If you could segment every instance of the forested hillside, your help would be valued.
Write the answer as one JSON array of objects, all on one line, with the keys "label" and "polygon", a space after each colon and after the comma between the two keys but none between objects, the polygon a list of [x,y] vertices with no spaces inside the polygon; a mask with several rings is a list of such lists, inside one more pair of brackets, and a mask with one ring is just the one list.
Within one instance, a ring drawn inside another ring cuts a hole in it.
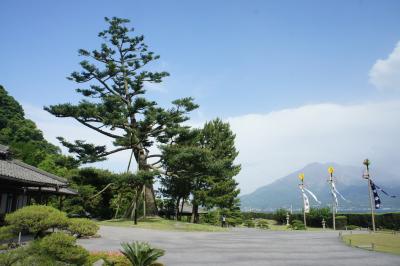
[{"label": "forested hillside", "polygon": [[11,96],[8,93],[4,87],[0,85],[0,143],[9,146],[15,157],[27,163],[58,175],[65,175],[68,170],[75,168],[79,165],[78,162],[71,157],[62,155],[59,148],[45,140],[41,131],[39,130],[34,122],[26,118],[22,106]]}]

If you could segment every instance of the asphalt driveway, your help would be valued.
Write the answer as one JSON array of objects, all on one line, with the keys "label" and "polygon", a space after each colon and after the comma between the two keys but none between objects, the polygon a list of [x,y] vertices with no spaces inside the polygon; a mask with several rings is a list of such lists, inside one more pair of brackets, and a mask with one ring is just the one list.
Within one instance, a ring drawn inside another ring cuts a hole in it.
[{"label": "asphalt driveway", "polygon": [[100,229],[101,238],[79,240],[80,244],[92,251],[120,250],[120,242],[130,242],[135,240],[148,242],[152,245],[166,250],[166,255],[159,260],[166,265],[179,265],[183,266],[204,265],[254,266],[265,265],[279,266],[284,265],[294,265],[298,266],[305,265],[340,265],[363,266],[372,265],[383,266],[387,265],[394,266],[400,265],[400,256],[386,254],[349,247],[343,244],[338,237],[338,232],[306,232],[288,231],[284,232],[274,231],[265,231],[254,229],[239,229],[228,232],[211,233],[207,232],[176,232],[103,226]]}]

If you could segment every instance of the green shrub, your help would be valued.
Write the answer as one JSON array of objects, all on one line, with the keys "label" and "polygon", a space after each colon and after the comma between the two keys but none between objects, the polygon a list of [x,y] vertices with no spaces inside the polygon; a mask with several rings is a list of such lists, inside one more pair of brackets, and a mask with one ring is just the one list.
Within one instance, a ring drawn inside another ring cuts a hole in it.
[{"label": "green shrub", "polygon": [[276,220],[278,224],[285,224],[286,222],[286,218],[288,211],[282,208],[278,209],[277,209],[273,215],[273,219]]},{"label": "green shrub", "polygon": [[348,225],[346,228],[349,230],[355,230],[359,228],[358,226],[354,225]]},{"label": "green shrub", "polygon": [[99,229],[98,225],[92,221],[88,219],[84,218],[72,218],[68,220],[68,225],[67,230],[71,232],[72,234],[77,235],[79,236],[77,237],[83,237],[94,236],[97,232]]},{"label": "green shrub", "polygon": [[145,243],[136,241],[130,244],[128,243],[121,243],[122,248],[121,252],[131,263],[134,266],[152,266],[157,265],[156,260],[165,254],[165,250],[153,248],[147,243]]},{"label": "green shrub", "polygon": [[65,213],[58,210],[52,207],[39,205],[32,205],[20,209],[10,214],[7,214],[5,218],[6,223],[12,225],[15,233],[25,231],[35,234],[35,238],[43,234],[47,230],[51,228],[65,228],[68,224],[68,219]]},{"label": "green shrub", "polygon": [[53,259],[55,261],[67,263],[77,265],[81,265],[85,264],[88,258],[89,254],[84,248],[76,244],[76,238],[72,236],[59,232],[49,235],[39,240],[33,242],[30,248],[31,253],[34,254]]},{"label": "green shrub", "polygon": [[233,226],[234,227],[243,223],[243,221],[241,217],[228,217],[227,216],[226,221],[229,226]]},{"label": "green shrub", "polygon": [[103,266],[130,266],[131,264],[129,261],[121,252],[117,251],[110,252],[106,252],[102,251],[104,252],[95,252],[91,253],[88,260],[87,265],[92,265],[99,260],[103,258],[104,262]]},{"label": "green shrub", "polygon": [[4,253],[0,253],[0,265],[5,266],[11,266],[22,259],[24,255],[22,251],[24,250],[22,248],[18,248],[18,249],[10,251]]},{"label": "green shrub", "polygon": [[345,228],[347,225],[347,217],[345,216],[337,216],[335,220],[336,220],[336,229],[345,229]]},{"label": "green shrub", "polygon": [[261,228],[262,229],[269,229],[269,225],[268,220],[264,219],[259,219],[257,222],[257,227]]},{"label": "green shrub", "polygon": [[294,230],[304,230],[306,229],[304,223],[302,221],[298,220],[293,220],[291,223],[291,228]]},{"label": "green shrub", "polygon": [[15,237],[15,230],[13,226],[3,226],[1,227],[0,228],[0,241],[9,240]]},{"label": "green shrub", "polygon": [[244,224],[246,227],[253,228],[255,227],[255,222],[252,220],[248,220],[244,221]]}]

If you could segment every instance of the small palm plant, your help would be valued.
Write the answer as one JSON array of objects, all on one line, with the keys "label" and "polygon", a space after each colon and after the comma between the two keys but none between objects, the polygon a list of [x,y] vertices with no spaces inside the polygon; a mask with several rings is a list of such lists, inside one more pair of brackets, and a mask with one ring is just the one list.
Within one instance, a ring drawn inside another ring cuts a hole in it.
[{"label": "small palm plant", "polygon": [[145,266],[160,265],[156,263],[157,259],[165,254],[164,250],[151,247],[148,243],[140,242],[136,241],[131,243],[121,243],[122,248],[121,253],[130,261],[133,266]]}]

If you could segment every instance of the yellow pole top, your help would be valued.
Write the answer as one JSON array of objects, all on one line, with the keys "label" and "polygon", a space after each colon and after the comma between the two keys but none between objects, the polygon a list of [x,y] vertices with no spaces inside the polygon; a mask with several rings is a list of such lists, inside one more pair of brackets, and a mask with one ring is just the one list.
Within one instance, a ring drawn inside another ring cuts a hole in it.
[{"label": "yellow pole top", "polygon": [[331,174],[331,176],[334,172],[334,168],[333,167],[329,167],[328,170],[329,174]]}]

